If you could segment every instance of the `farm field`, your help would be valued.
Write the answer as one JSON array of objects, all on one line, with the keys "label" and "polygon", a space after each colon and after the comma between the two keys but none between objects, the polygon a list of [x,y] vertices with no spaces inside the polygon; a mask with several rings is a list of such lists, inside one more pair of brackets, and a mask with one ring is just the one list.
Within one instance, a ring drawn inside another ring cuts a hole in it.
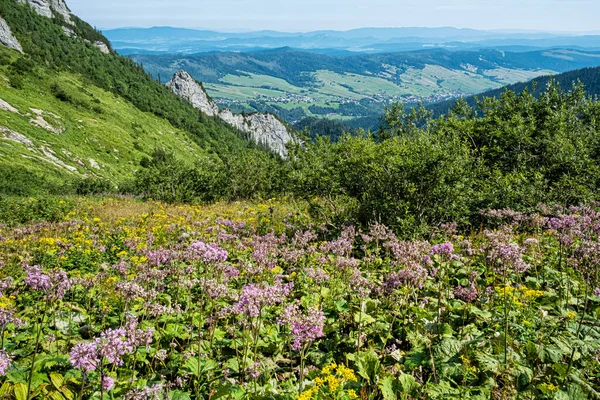
[{"label": "farm field", "polygon": [[4,397],[26,399],[36,394],[46,398],[210,399],[490,399],[583,399],[596,397],[600,388],[600,334],[597,319],[600,309],[597,266],[600,213],[595,207],[547,208],[541,214],[527,215],[508,210],[484,212],[487,227],[463,237],[453,224],[439,228],[428,238],[405,241],[380,224],[362,228],[324,226],[310,217],[305,204],[278,200],[181,206],[124,198],[50,198],[0,199],[0,263],[2,340],[0,374],[6,376],[0,391]]}]

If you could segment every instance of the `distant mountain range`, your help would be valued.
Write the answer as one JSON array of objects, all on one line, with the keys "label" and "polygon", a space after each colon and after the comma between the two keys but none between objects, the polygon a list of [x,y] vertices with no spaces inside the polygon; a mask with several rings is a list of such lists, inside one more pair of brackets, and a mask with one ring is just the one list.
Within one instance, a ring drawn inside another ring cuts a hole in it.
[{"label": "distant mountain range", "polygon": [[203,83],[210,96],[216,100],[222,108],[229,108],[237,112],[274,112],[291,124],[307,117],[322,117],[338,119],[351,119],[380,114],[386,104],[396,101],[407,103],[425,102],[430,103],[483,92],[510,84],[527,81],[540,75],[555,74],[580,68],[600,66],[600,52],[587,52],[575,50],[547,50],[528,52],[512,52],[493,50],[467,51],[450,51],[437,49],[408,52],[338,56],[299,51],[288,48],[246,53],[229,52],[205,54],[133,55],[129,56],[156,78],[165,81],[181,68]]},{"label": "distant mountain range", "polygon": [[183,53],[188,54],[210,52],[237,51],[255,51],[287,47],[314,52],[339,55],[354,53],[374,53],[408,51],[436,48],[442,48],[450,50],[476,50],[490,48],[508,51],[527,51],[563,47],[593,50],[600,50],[600,36],[598,32],[587,34],[536,32],[485,31],[447,27],[437,28],[364,28],[347,31],[318,31],[302,33],[292,33],[268,31],[233,33],[166,27],[155,27],[151,28],[127,28],[108,30],[103,32],[111,41],[114,48],[122,54],[149,53]]}]

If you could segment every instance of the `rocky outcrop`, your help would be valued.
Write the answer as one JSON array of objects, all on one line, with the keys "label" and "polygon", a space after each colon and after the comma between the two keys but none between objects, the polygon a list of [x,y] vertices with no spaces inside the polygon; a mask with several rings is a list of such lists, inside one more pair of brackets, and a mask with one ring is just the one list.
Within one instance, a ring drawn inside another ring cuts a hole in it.
[{"label": "rocky outcrop", "polygon": [[11,29],[4,19],[0,18],[0,44],[4,46],[18,51],[23,53],[23,50],[20,44],[12,32]]},{"label": "rocky outcrop", "polygon": [[240,114],[234,114],[228,110],[223,110],[219,115],[223,120],[239,130],[248,134],[256,142],[269,148],[273,151],[282,156],[287,156],[287,151],[286,144],[295,140],[289,132],[286,126],[272,114],[255,113],[246,115]]},{"label": "rocky outcrop", "polygon": [[186,71],[180,70],[173,77],[165,86],[170,87],[175,94],[191,104],[195,108],[210,116],[215,116],[219,114],[219,109],[215,102],[210,99],[202,86],[191,77]]},{"label": "rocky outcrop", "polygon": [[38,14],[46,17],[51,18],[56,15],[62,16],[67,23],[73,25],[73,22],[70,15],[70,11],[67,6],[64,0],[17,0],[23,3],[29,4]]},{"label": "rocky outcrop", "polygon": [[110,50],[108,46],[104,43],[100,41],[96,41],[93,45],[97,48],[103,53],[105,54],[109,54],[110,52]]},{"label": "rocky outcrop", "polygon": [[229,110],[220,110],[215,102],[211,100],[201,85],[196,81],[186,72],[182,70],[176,73],[171,81],[167,82],[167,86],[172,89],[174,93],[188,102],[194,107],[199,110],[210,116],[217,116],[240,131],[248,134],[250,138],[257,143],[265,146],[283,157],[287,157],[287,150],[286,145],[291,142],[296,142],[296,138],[278,118],[271,114],[263,114],[259,113],[247,114],[234,114]]},{"label": "rocky outcrop", "polygon": [[19,114],[19,110],[7,102],[0,98],[0,110],[6,111]]}]

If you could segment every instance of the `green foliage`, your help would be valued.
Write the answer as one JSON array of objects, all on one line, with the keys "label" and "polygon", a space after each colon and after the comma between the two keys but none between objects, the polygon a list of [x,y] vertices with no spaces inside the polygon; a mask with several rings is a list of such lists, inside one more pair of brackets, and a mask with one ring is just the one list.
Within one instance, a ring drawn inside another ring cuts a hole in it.
[{"label": "green foliage", "polygon": [[498,99],[489,98],[479,103],[475,110],[465,102],[459,103],[448,116],[432,119],[431,113],[420,106],[407,112],[402,105],[394,105],[388,110],[382,127],[375,138],[369,135],[344,137],[336,144],[321,139],[297,149],[291,159],[290,191],[310,199],[317,197],[335,198],[343,195],[355,200],[359,207],[346,217],[353,220],[355,215],[362,224],[377,220],[408,235],[427,232],[429,226],[454,221],[465,226],[479,223],[479,210],[486,208],[511,208],[524,211],[534,209],[541,203],[580,204],[598,199],[600,184],[600,104],[586,94],[581,86],[575,86],[568,93],[552,83],[538,99],[526,91],[520,94],[507,92]]},{"label": "green foliage", "polygon": [[42,196],[44,197],[30,198],[0,197],[0,224],[13,225],[19,225],[28,223],[41,221],[48,222],[57,222],[63,220],[67,214],[75,208],[76,202],[62,197]]}]

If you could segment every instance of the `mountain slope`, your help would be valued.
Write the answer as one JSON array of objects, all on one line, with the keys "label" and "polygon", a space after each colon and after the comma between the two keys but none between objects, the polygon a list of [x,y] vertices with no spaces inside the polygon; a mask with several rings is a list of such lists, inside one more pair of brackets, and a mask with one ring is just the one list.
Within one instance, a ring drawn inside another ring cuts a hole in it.
[{"label": "mountain slope", "polygon": [[600,65],[600,53],[569,50],[555,50],[528,52],[507,52],[491,50],[456,52],[440,50],[353,56],[334,56],[295,51],[289,48],[251,53],[225,53],[186,55],[136,55],[130,56],[156,78],[171,77],[177,70],[184,69],[196,79],[203,82],[208,93],[220,105],[241,112],[263,112],[273,107],[289,124],[308,116],[342,119],[352,119],[381,113],[385,104],[396,101],[407,103],[425,102],[430,103],[483,92],[517,82],[527,81],[541,75]]},{"label": "mountain slope", "polygon": [[245,133],[255,142],[262,145],[283,157],[287,157],[287,144],[296,142],[296,138],[291,130],[273,114],[265,113],[235,114],[228,110],[220,110],[216,103],[208,96],[202,85],[193,79],[187,72],[180,69],[166,85],[177,95],[187,101],[195,108],[210,116],[217,116],[224,121],[238,130]]},{"label": "mountain slope", "polygon": [[[95,176],[109,179],[115,184],[131,176],[138,167],[140,160],[151,155],[156,148],[173,152],[177,159],[191,163],[204,155],[211,154],[222,157],[257,148],[237,131],[218,119],[206,116],[175,96],[169,89],[156,82],[132,61],[115,54],[107,54],[99,49],[96,42],[102,42],[110,52],[109,42],[99,33],[75,16],[70,16],[71,23],[57,16],[52,19],[40,15],[31,8],[14,0],[0,0],[0,14],[22,47],[24,54],[2,47],[0,51],[0,100],[0,166],[5,174],[1,177],[15,176],[33,183],[20,182],[22,187],[35,190],[35,185],[45,188],[88,176]],[[2,187],[16,180],[4,179],[0,183],[0,192],[14,192]]]},{"label": "mountain slope", "polygon": [[[478,99],[482,99],[487,97],[498,98],[508,89],[517,93],[521,93],[526,89],[537,95],[544,91],[551,80],[555,81],[563,90],[570,90],[574,84],[581,83],[588,94],[592,96],[600,96],[600,67],[595,68],[587,68],[571,71],[556,75],[548,75],[539,77],[529,81],[506,86],[502,88],[485,92],[475,96],[464,97],[464,99],[469,106],[474,107],[476,106]],[[457,101],[453,100],[430,105],[428,108],[433,111],[435,116],[446,114]]]}]

